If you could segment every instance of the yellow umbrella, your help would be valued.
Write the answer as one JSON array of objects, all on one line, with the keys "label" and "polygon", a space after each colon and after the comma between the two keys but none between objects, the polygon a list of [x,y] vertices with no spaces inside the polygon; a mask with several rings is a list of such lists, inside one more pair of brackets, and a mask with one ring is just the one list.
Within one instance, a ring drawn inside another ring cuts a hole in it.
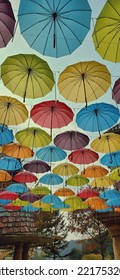
[{"label": "yellow umbrella", "polygon": [[42,209],[43,212],[50,212],[57,211],[57,209],[53,208],[51,204],[45,203],[40,200],[38,200],[34,202],[33,201],[32,206]]},{"label": "yellow umbrella", "polygon": [[73,186],[77,187],[85,185],[89,182],[89,179],[85,178],[80,175],[74,175],[70,177],[66,180],[66,184],[70,186],[75,187]]},{"label": "yellow umbrella", "polygon": [[110,179],[117,181],[119,181],[120,179],[120,167],[113,169],[110,174],[110,176],[109,174]]},{"label": "yellow umbrella", "polygon": [[20,207],[25,206],[29,205],[29,201],[24,201],[19,198],[15,199],[13,202],[12,200],[12,205],[17,206],[22,206]]},{"label": "yellow umbrella", "polygon": [[64,176],[68,176],[73,175],[78,173],[79,169],[75,166],[73,164],[67,163],[63,163],[58,165],[54,168],[53,168],[52,172],[59,175]]},{"label": "yellow umbrella", "polygon": [[46,196],[44,195],[50,194],[50,190],[48,188],[44,186],[37,186],[33,188],[30,190],[30,193],[36,194],[42,196]]},{"label": "yellow umbrella", "polygon": [[72,211],[78,210],[82,209],[80,210],[88,208],[86,203],[81,200],[82,199],[76,196],[71,196],[67,198],[64,200],[64,203],[69,205],[71,207],[69,208],[64,210],[69,212]]},{"label": "yellow umbrella", "polygon": [[7,155],[8,156],[21,159],[22,158],[29,158],[33,156],[34,154],[32,150],[33,149],[28,148],[28,147],[18,143],[9,143],[11,144],[4,145],[3,148],[3,153]]},{"label": "yellow umbrella", "polygon": [[88,167],[83,171],[81,173],[82,176],[88,178],[86,177],[91,178],[96,178],[104,176],[108,173],[108,170],[100,166],[96,165],[93,165]]},{"label": "yellow umbrella", "polygon": [[100,54],[102,58],[113,62],[120,62],[120,25],[119,27],[120,19],[120,1],[118,0],[108,0],[110,1],[106,1],[106,3],[103,7],[103,8],[96,21],[93,34],[93,39],[96,51]]},{"label": "yellow umbrella", "polygon": [[108,89],[111,83],[111,76],[106,66],[98,62],[94,61],[86,61],[84,62],[80,62],[69,66],[60,74],[58,82],[58,87],[61,94],[65,99],[75,102],[86,102],[86,106],[88,101],[91,101],[97,99],[103,95]]},{"label": "yellow umbrella", "polygon": [[90,185],[93,187],[103,188],[107,188],[112,185],[114,184],[114,180],[110,179],[108,176],[105,176],[97,178],[92,181],[91,181]]},{"label": "yellow umbrella", "polygon": [[19,143],[31,148],[35,148],[40,147],[47,146],[52,140],[51,136],[45,131],[39,128],[34,127],[30,127],[30,128],[25,129],[17,132],[15,136],[17,140]]},{"label": "yellow umbrella", "polygon": [[26,107],[26,106],[16,99],[11,97],[5,96],[0,96],[0,123],[7,125],[17,125],[23,123],[27,120],[28,116],[28,111]]},{"label": "yellow umbrella", "polygon": [[98,152],[105,153],[109,153],[120,150],[120,135],[113,133],[107,133],[103,134],[100,138],[96,138],[96,139],[92,141],[91,146],[92,149]]}]

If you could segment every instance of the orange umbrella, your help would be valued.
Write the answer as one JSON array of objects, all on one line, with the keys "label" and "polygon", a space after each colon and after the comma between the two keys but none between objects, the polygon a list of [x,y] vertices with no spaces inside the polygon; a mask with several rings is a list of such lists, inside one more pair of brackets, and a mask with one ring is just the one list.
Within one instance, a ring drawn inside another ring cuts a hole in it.
[{"label": "orange umbrella", "polygon": [[2,182],[6,181],[10,181],[12,178],[10,174],[6,171],[2,170],[0,170],[0,181]]},{"label": "orange umbrella", "polygon": [[54,192],[54,195],[59,196],[71,196],[75,194],[71,189],[64,187],[66,188],[60,188]]},{"label": "orange umbrella", "polygon": [[91,165],[93,166],[88,167],[83,171],[81,173],[82,176],[88,178],[96,178],[105,176],[108,172],[108,170],[100,166],[96,165]]},{"label": "orange umbrella", "polygon": [[85,203],[93,209],[96,210],[100,210],[104,209],[109,208],[105,203],[105,201],[99,197],[98,197],[94,196],[96,197],[91,197],[86,200],[85,199]]},{"label": "orange umbrella", "polygon": [[9,143],[11,144],[4,145],[3,149],[3,153],[11,157],[18,158],[29,158],[33,156],[34,154],[34,152],[28,147],[18,143]]}]

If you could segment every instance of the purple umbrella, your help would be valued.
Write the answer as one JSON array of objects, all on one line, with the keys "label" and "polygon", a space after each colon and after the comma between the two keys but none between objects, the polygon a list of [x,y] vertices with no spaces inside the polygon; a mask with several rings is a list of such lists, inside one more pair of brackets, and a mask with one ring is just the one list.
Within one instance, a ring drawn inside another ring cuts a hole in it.
[{"label": "purple umbrella", "polygon": [[120,181],[117,181],[115,184],[115,188],[120,191]]},{"label": "purple umbrella", "polygon": [[23,168],[27,171],[35,173],[44,173],[50,171],[50,167],[46,162],[38,160],[34,160],[28,163],[24,164]]},{"label": "purple umbrella", "polygon": [[117,104],[120,104],[120,78],[117,80],[116,81],[113,88],[112,92],[112,96],[113,100],[115,100]]},{"label": "purple umbrella", "polygon": [[8,43],[13,36],[15,24],[15,19],[12,8],[11,3],[10,4],[9,0],[0,0],[0,48],[4,48]]},{"label": "purple umbrella", "polygon": [[39,196],[28,192],[29,193],[23,193],[25,194],[21,195],[21,200],[25,201],[29,201],[31,203],[35,201],[39,200]]},{"label": "purple umbrella", "polygon": [[71,150],[69,151],[76,150],[77,150],[84,147],[88,145],[89,141],[89,140],[88,136],[77,131],[67,131],[65,132],[64,132],[58,135],[54,138],[54,142],[56,146],[65,150]]}]

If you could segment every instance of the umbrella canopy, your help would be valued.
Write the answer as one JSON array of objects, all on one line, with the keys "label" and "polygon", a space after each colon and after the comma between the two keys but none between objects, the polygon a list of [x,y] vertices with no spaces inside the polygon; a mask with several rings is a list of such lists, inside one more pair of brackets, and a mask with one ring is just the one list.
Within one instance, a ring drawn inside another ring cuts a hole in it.
[{"label": "umbrella canopy", "polygon": [[11,157],[18,158],[18,159],[25,158],[29,158],[33,156],[34,154],[32,150],[33,149],[28,148],[28,147],[18,143],[9,143],[11,144],[4,145],[3,148],[3,153]]},{"label": "umbrella canopy", "polygon": [[14,200],[14,199],[18,198],[18,194],[17,194],[14,192],[6,191],[2,191],[0,194],[0,199]]},{"label": "umbrella canopy", "polygon": [[3,128],[3,125],[0,125],[0,145],[8,144],[12,142],[13,142],[14,137],[13,132],[6,127],[4,126]]},{"label": "umbrella canopy", "polygon": [[87,167],[83,172],[82,170],[81,175],[84,177],[92,178],[96,178],[104,176],[108,173],[108,170],[100,166],[96,165],[94,165]]},{"label": "umbrella canopy", "polygon": [[19,183],[31,183],[37,181],[37,177],[33,174],[27,171],[23,171],[18,173],[13,177],[13,180]]},{"label": "umbrella canopy", "polygon": [[79,197],[82,199],[86,199],[90,197],[99,196],[99,193],[96,191],[89,188],[85,188],[85,189],[79,191],[77,195]]},{"label": "umbrella canopy", "polygon": [[107,208],[104,200],[97,196],[93,196],[95,197],[90,197],[85,200],[85,203],[93,209],[101,209],[106,207]]},{"label": "umbrella canopy", "polygon": [[76,151],[73,151],[73,152],[69,154],[68,159],[72,162],[76,164],[84,164],[82,165],[92,163],[98,160],[99,157],[98,154],[93,151],[89,149],[83,148],[80,149]]},{"label": "umbrella canopy", "polygon": [[61,188],[57,189],[54,193],[54,195],[59,196],[64,196],[62,197],[67,196],[72,196],[76,194],[70,189],[65,187],[66,188]]},{"label": "umbrella canopy", "polygon": [[68,131],[61,133],[54,138],[54,144],[58,147],[62,149],[73,151],[71,150],[77,150],[84,147],[88,145],[89,141],[89,140],[88,136],[77,131],[76,131],[70,130],[72,131]]},{"label": "umbrella canopy", "polygon": [[17,211],[21,209],[21,207],[19,206],[12,205],[12,203],[7,203],[4,207],[6,210],[11,211]]},{"label": "umbrella canopy", "polygon": [[115,198],[113,199],[109,199],[106,203],[107,206],[114,207],[120,207],[120,198]]},{"label": "umbrella canopy", "polygon": [[111,128],[118,120],[120,116],[119,109],[118,109],[114,106],[110,104],[105,103],[101,102],[103,103],[98,103],[90,105],[86,108],[83,108],[77,113],[76,120],[78,127],[83,129],[83,130],[95,132],[98,131],[99,133],[99,135],[101,135],[100,132],[108,128]]},{"label": "umbrella canopy", "polygon": [[6,47],[6,46],[9,42],[13,36],[14,32],[15,23],[15,19],[13,11],[11,4],[9,0],[0,0],[0,12],[1,10],[0,15],[0,48],[2,48]]},{"label": "umbrella canopy", "polygon": [[103,191],[105,192],[100,193],[100,198],[107,200],[109,199],[113,199],[120,198],[120,192],[116,191],[118,190],[115,190],[111,189],[113,190],[109,189],[107,190]]},{"label": "umbrella canopy", "polygon": [[52,172],[59,175],[64,176],[68,176],[77,174],[79,170],[75,165],[68,163],[63,163],[61,164],[60,164],[53,168]]},{"label": "umbrella canopy", "polygon": [[2,63],[1,68],[1,77],[4,84],[11,92],[23,98],[23,101],[25,101],[25,98],[38,98],[43,97],[52,90],[54,83],[54,79],[53,74],[49,66],[46,61],[45,61],[39,57],[33,54],[19,54],[9,57]]},{"label": "umbrella canopy", "polygon": [[1,171],[2,169],[7,171],[7,170],[9,171],[13,171],[22,169],[22,165],[17,159],[10,157],[5,156],[7,157],[2,157],[0,160],[0,167]]},{"label": "umbrella canopy", "polygon": [[109,153],[114,152],[120,150],[120,135],[113,133],[106,133],[102,135],[101,138],[97,138],[92,141],[91,145],[90,145],[92,149],[98,152],[105,153]]},{"label": "umbrella canopy", "polygon": [[120,166],[120,151],[117,152],[109,153],[103,156],[100,160],[100,162],[104,165],[111,167],[116,167]]},{"label": "umbrella canopy", "polygon": [[41,196],[40,197],[44,196],[51,193],[50,192],[50,191],[47,187],[43,186],[37,186],[33,188],[30,190],[30,194],[31,193]]},{"label": "umbrella canopy", "polygon": [[6,186],[6,191],[16,192],[16,193],[20,194],[28,192],[28,191],[27,187],[23,184],[17,183],[13,183],[15,184],[10,184],[7,188]]},{"label": "umbrella canopy", "polygon": [[111,76],[106,66],[98,62],[94,61],[87,61],[83,62],[80,62],[69,66],[59,75],[58,86],[61,95],[66,99],[75,102],[86,102],[86,106],[87,106],[87,102],[97,99],[103,95],[108,89],[111,83]]},{"label": "umbrella canopy", "polygon": [[91,181],[90,185],[93,187],[103,188],[107,188],[115,183],[115,181],[111,179],[107,176],[103,176],[103,177],[96,178],[95,180]]},{"label": "umbrella canopy", "polygon": [[35,148],[48,145],[51,141],[52,140],[50,135],[45,131],[39,128],[33,127],[29,127],[31,128],[24,129],[20,131],[17,132],[15,136],[17,141],[21,144],[22,144],[30,148]]},{"label": "umbrella canopy", "polygon": [[63,0],[62,2],[59,0],[55,1],[51,0],[47,1],[39,1],[35,0],[34,3],[30,0],[27,1],[21,0],[19,9],[18,16],[20,27],[21,32],[23,36],[30,46],[31,47],[44,55],[55,57],[59,57],[67,55],[71,53],[82,43],[90,28],[91,10],[87,0],[80,0],[82,1],[75,0],[67,1]]},{"label": "umbrella canopy", "polygon": [[36,156],[40,159],[44,161],[52,163],[50,162],[53,162],[60,161],[66,158],[67,154],[66,152],[61,149],[57,147],[52,145],[53,146],[47,146],[38,150],[36,153]]},{"label": "umbrella canopy", "polygon": [[117,104],[120,104],[120,78],[117,80],[116,81],[113,87],[112,92],[112,96],[113,100],[115,100]]},{"label": "umbrella canopy", "polygon": [[109,174],[110,179],[118,181],[120,180],[120,167],[113,169],[110,174],[110,176]]},{"label": "umbrella canopy", "polygon": [[[10,201],[11,203],[11,200],[5,199],[0,199],[0,205],[7,205]],[[0,210],[1,212],[1,207]],[[3,207],[3,209],[4,209],[4,208]]]},{"label": "umbrella canopy", "polygon": [[12,205],[15,206],[21,206],[19,207],[25,206],[29,204],[29,201],[24,201],[18,198],[16,199],[13,201],[12,200]]},{"label": "umbrella canopy", "polygon": [[30,202],[31,203],[39,199],[39,196],[35,194],[33,194],[29,192],[25,193],[21,195],[21,200]]},{"label": "umbrella canopy", "polygon": [[0,170],[0,182],[8,181],[12,180],[12,178],[10,174],[6,171],[2,170]]},{"label": "umbrella canopy", "polygon": [[39,208],[35,207],[33,207],[30,203],[29,205],[23,206],[22,209],[23,212],[36,212],[40,210]]},{"label": "umbrella canopy", "polygon": [[114,1],[111,0],[107,1],[97,19],[96,22],[94,29],[93,35],[93,39],[96,51],[100,54],[103,59],[108,60],[114,62],[120,62],[120,58],[119,39],[119,27],[120,15],[119,10],[120,12],[120,2],[118,1]]},{"label": "umbrella canopy", "polygon": [[115,183],[115,188],[118,190],[120,190],[120,180],[116,182]]},{"label": "umbrella canopy", "polygon": [[78,210],[82,209],[80,210],[84,209],[83,210],[87,208],[86,202],[85,204],[81,199],[82,198],[80,198],[76,196],[71,196],[67,198],[64,200],[64,203],[69,205],[70,207],[71,208],[67,210],[72,211],[74,211],[80,209]]},{"label": "umbrella canopy", "polygon": [[63,181],[63,180],[59,175],[51,173],[47,174],[46,174],[42,176],[39,180],[39,182],[44,184],[53,186],[54,185],[58,185],[62,183]]},{"label": "umbrella canopy", "polygon": [[50,166],[45,162],[38,160],[34,160],[30,162],[23,165],[23,168],[27,171],[29,171],[35,173],[44,173],[50,171]]},{"label": "umbrella canopy", "polygon": [[27,120],[28,116],[28,111],[26,107],[26,106],[16,99],[8,96],[0,96],[0,121],[2,124],[11,125],[17,125],[23,123]]},{"label": "umbrella canopy", "polygon": [[73,112],[65,103],[55,100],[49,100],[51,101],[47,101],[34,105],[30,113],[30,116],[34,122],[43,127],[50,128],[51,130],[51,135],[52,133],[52,129],[55,128],[60,128],[66,126],[72,121],[74,116]]},{"label": "umbrella canopy", "polygon": [[49,195],[45,195],[42,199],[41,197],[41,201],[49,204],[54,204],[54,203],[59,205],[60,202],[61,204],[61,199],[58,197],[54,195],[51,194],[47,194]]},{"label": "umbrella canopy", "polygon": [[66,184],[70,186],[73,186],[77,187],[85,185],[89,182],[89,179],[85,178],[80,175],[74,175],[70,177],[66,180]]}]

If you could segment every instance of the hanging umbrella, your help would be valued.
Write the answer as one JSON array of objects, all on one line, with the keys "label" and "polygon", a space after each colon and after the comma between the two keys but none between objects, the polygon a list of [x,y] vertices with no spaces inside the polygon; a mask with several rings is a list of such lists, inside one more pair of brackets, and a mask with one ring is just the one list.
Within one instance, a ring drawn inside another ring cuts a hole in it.
[{"label": "hanging umbrella", "polygon": [[96,132],[97,131],[99,132],[99,136],[101,136],[101,131],[108,129],[106,128],[111,128],[118,120],[120,116],[119,109],[118,109],[114,106],[113,105],[101,102],[102,103],[98,103],[90,105],[86,108],[82,108],[77,114],[76,118],[76,122],[79,128],[81,128],[86,131]]},{"label": "hanging umbrella", "polygon": [[63,181],[63,180],[59,175],[51,173],[47,174],[46,174],[42,176],[39,180],[39,182],[44,184],[53,186],[54,185],[58,185],[62,183]]},{"label": "hanging umbrella", "polygon": [[70,189],[65,187],[66,188],[61,188],[57,189],[54,193],[54,195],[59,196],[64,196],[62,197],[67,196],[72,196],[76,194]]},{"label": "hanging umbrella", "polygon": [[105,205],[105,201],[99,197],[97,196],[93,196],[95,197],[90,197],[85,200],[85,202],[88,206],[92,207],[90,206],[94,206],[98,207],[96,206],[100,207],[101,205],[101,208],[98,209],[102,209],[102,205],[103,206],[107,206]]},{"label": "hanging umbrella", "polygon": [[12,203],[8,203],[3,207],[7,210],[10,211],[18,211],[22,208],[19,206],[12,205]]},{"label": "hanging umbrella", "polygon": [[107,176],[102,176],[104,177],[99,177],[95,179],[92,181],[91,181],[90,185],[93,187],[103,188],[107,188],[112,185],[114,184],[114,180],[111,179]]},{"label": "hanging umbrella", "polygon": [[28,191],[27,187],[23,184],[17,183],[13,183],[15,184],[10,184],[7,188],[6,186],[6,191],[16,192],[16,193],[20,194],[28,192]]},{"label": "hanging umbrella", "polygon": [[83,62],[80,62],[69,66],[59,75],[58,86],[60,93],[65,99],[75,102],[86,102],[86,107],[88,102],[99,98],[107,91],[111,83],[111,76],[106,66],[98,62],[94,61],[87,61]]},{"label": "hanging umbrella", "polygon": [[110,179],[118,181],[120,180],[120,167],[113,169],[110,174],[110,176],[109,174]]},{"label": "hanging umbrella", "polygon": [[88,32],[90,28],[91,10],[87,0],[80,0],[82,1],[75,0],[67,1],[63,0],[62,2],[58,0],[56,1],[51,0],[47,1],[37,0],[33,1],[29,0],[25,2],[21,0],[19,9],[18,14],[19,23],[20,27],[20,31],[27,42],[32,48],[44,55],[55,57],[59,57],[67,55],[73,52],[82,43]]},{"label": "hanging umbrella", "polygon": [[0,170],[0,182],[9,181],[12,179],[11,175],[6,171],[2,170]]},{"label": "hanging umbrella", "polygon": [[61,201],[58,205],[57,203],[52,204],[52,208],[55,209],[61,209],[63,212],[64,209],[68,209],[71,207],[69,205],[64,203],[64,202]]},{"label": "hanging umbrella", "polygon": [[30,148],[35,148],[48,145],[51,141],[52,140],[49,134],[45,131],[39,128],[33,127],[29,127],[31,128],[24,129],[20,131],[17,132],[15,136],[17,141],[21,144],[22,144]]},{"label": "hanging umbrella", "polygon": [[28,116],[28,111],[26,107],[26,106],[16,99],[8,96],[0,96],[0,121],[4,126],[4,124],[9,125],[17,125],[23,123],[27,120]]},{"label": "hanging umbrella", "polygon": [[3,148],[3,153],[11,157],[18,158],[18,159],[25,158],[29,158],[33,156],[34,154],[32,150],[33,149],[28,148],[28,147],[18,143],[9,143],[11,144],[4,145]]},{"label": "hanging umbrella", "polygon": [[100,162],[104,165],[108,166],[109,167],[116,167],[120,166],[120,151],[116,151],[118,152],[109,153],[104,155],[100,160]]},{"label": "hanging umbrella", "polygon": [[72,121],[74,116],[73,112],[65,103],[55,100],[49,100],[51,101],[47,101],[34,105],[30,113],[30,116],[34,122],[43,127],[50,128],[51,132],[51,136],[52,134],[52,129],[55,128],[60,128],[66,126]]},{"label": "hanging umbrella", "polygon": [[107,200],[109,199],[113,199],[120,198],[120,192],[116,191],[118,190],[115,190],[111,189],[113,190],[109,189],[107,190],[103,191],[105,192],[100,193],[100,198]]},{"label": "hanging umbrella", "polygon": [[14,137],[13,132],[6,127],[4,126],[3,128],[3,125],[0,125],[0,145],[8,144],[12,142],[13,142]]},{"label": "hanging umbrella", "polygon": [[62,149],[73,151],[71,150],[77,150],[84,147],[88,145],[89,141],[89,140],[88,136],[77,131],[76,131],[70,130],[72,131],[68,131],[61,133],[54,138],[54,144],[58,147]]},{"label": "hanging umbrella", "polygon": [[29,204],[29,201],[24,201],[18,198],[12,201],[12,203],[13,206],[21,206],[19,207],[25,206]]},{"label": "hanging umbrella", "polygon": [[53,87],[54,83],[54,79],[53,74],[51,70],[46,61],[45,61],[39,57],[33,54],[19,54],[9,57],[2,63],[1,68],[1,77],[4,84],[11,92],[17,95],[22,97],[24,102],[25,102],[25,98],[32,98],[34,99],[38,98],[43,97],[51,91]]},{"label": "hanging umbrella", "polygon": [[50,162],[53,162],[60,161],[66,158],[67,154],[66,152],[61,149],[57,147],[52,145],[53,146],[47,146],[38,150],[36,153],[36,156],[40,159],[44,161],[52,163]]},{"label": "hanging umbrella", "polygon": [[53,168],[52,172],[59,175],[64,176],[68,176],[77,174],[79,170],[75,165],[68,163],[63,163],[61,164],[60,164]]},{"label": "hanging umbrella", "polygon": [[6,46],[9,42],[13,36],[14,32],[15,23],[15,19],[13,11],[11,4],[9,0],[0,0],[0,48],[2,48],[6,47]]},{"label": "hanging umbrella", "polygon": [[2,191],[0,194],[0,199],[14,200],[14,199],[18,198],[18,194],[14,192],[6,191]]},{"label": "hanging umbrella", "polygon": [[67,198],[64,200],[64,203],[69,205],[70,207],[70,209],[68,209],[69,211],[82,210],[86,209],[87,208],[87,204],[81,200],[82,199],[76,196],[71,196]]},{"label": "hanging umbrella", "polygon": [[25,212],[31,212],[29,213],[33,212],[36,212],[40,210],[39,208],[35,207],[34,207],[30,204],[26,206],[24,206],[22,207],[22,211]]},{"label": "hanging umbrella", "polygon": [[[0,205],[7,205],[10,201],[11,203],[11,200],[5,199],[0,199]],[[0,210],[1,212],[1,208],[0,206]],[[4,209],[4,208],[3,207],[3,209]]]},{"label": "hanging umbrella", "polygon": [[44,196],[51,193],[50,192],[50,191],[47,187],[43,186],[37,186],[33,188],[30,190],[30,194],[31,193],[41,196],[40,197]]},{"label": "hanging umbrella", "polygon": [[38,160],[34,160],[30,162],[23,165],[23,168],[27,171],[29,171],[35,173],[44,173],[50,171],[50,166],[45,162]]},{"label": "hanging umbrella", "polygon": [[30,202],[31,203],[39,199],[39,196],[35,194],[28,192],[21,195],[21,200]]},{"label": "hanging umbrella", "polygon": [[82,170],[81,175],[84,177],[92,178],[96,178],[104,176],[108,173],[108,170],[100,166],[96,165],[94,165],[87,167],[83,172]]},{"label": "hanging umbrella", "polygon": [[89,188],[85,188],[85,189],[79,191],[77,195],[79,197],[82,199],[85,199],[96,196],[99,196],[99,193],[96,191]]},{"label": "hanging umbrella", "polygon": [[[90,145],[92,149],[98,152],[105,153],[109,153],[114,152],[120,150],[120,135],[113,133],[106,133],[102,135],[101,138],[96,138],[96,139],[92,141],[91,145]],[[111,160],[112,162],[112,159]]]},{"label": "hanging umbrella", "polygon": [[13,177],[13,180],[19,183],[31,183],[37,181],[37,177],[33,174],[30,172],[27,171],[23,171],[18,173]]},{"label": "hanging umbrella", "polygon": [[118,1],[108,0],[110,1],[107,1],[97,19],[96,22],[94,29],[93,36],[93,40],[95,47],[96,51],[100,54],[103,59],[114,62],[120,62],[120,57],[119,38],[119,30],[120,12],[119,14],[120,8],[120,2]]},{"label": "hanging umbrella", "polygon": [[86,164],[92,163],[98,160],[99,157],[98,154],[93,151],[89,149],[83,148],[80,149],[76,151],[73,151],[73,152],[69,154],[68,158],[72,163],[85,165]]},{"label": "hanging umbrella", "polygon": [[118,190],[120,190],[120,180],[116,182],[115,183],[115,188]]},{"label": "hanging umbrella", "polygon": [[116,81],[113,87],[112,92],[112,96],[113,100],[115,100],[117,104],[120,104],[120,78],[117,80]]},{"label": "hanging umbrella", "polygon": [[22,169],[22,165],[17,159],[10,157],[5,156],[7,157],[2,157],[0,160],[0,169],[3,170],[13,171]]},{"label": "hanging umbrella", "polygon": [[112,207],[120,207],[120,198],[118,197],[119,198],[109,199],[106,203],[106,205]]},{"label": "hanging umbrella", "polygon": [[60,202],[61,204],[61,199],[58,197],[54,195],[51,194],[47,194],[49,195],[45,195],[42,199],[41,197],[41,201],[49,204],[54,204],[54,203],[59,205]]},{"label": "hanging umbrella", "polygon": [[66,180],[66,185],[72,186],[75,187],[73,186],[77,187],[85,185],[89,182],[89,179],[85,178],[80,175],[74,175],[70,177]]}]

